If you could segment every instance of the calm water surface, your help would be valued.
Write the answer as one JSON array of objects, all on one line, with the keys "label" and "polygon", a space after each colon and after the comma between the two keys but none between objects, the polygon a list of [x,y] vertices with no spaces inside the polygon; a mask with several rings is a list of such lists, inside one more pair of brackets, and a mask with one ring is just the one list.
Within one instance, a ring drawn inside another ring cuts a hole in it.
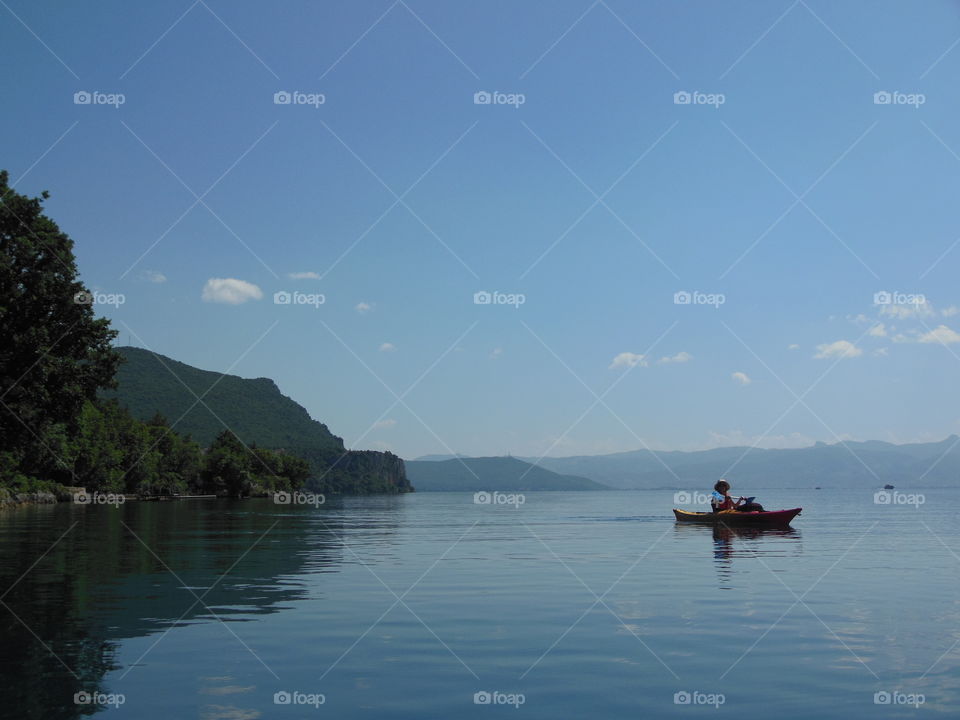
[{"label": "calm water surface", "polygon": [[[805,506],[790,530],[716,533],[712,528],[676,526],[670,513],[674,491],[529,494],[521,507],[474,505],[472,495],[443,493],[337,500],[319,508],[278,506],[266,500],[127,504],[119,508],[61,505],[0,512],[0,715],[13,718],[70,718],[100,712],[107,718],[399,718],[728,717],[820,718],[960,716],[960,533],[954,518],[960,492],[927,489],[921,506],[875,505],[872,491],[755,491],[767,508]],[[76,705],[77,692],[89,692],[121,706]],[[475,704],[477,692],[518,705]],[[275,693],[291,693],[292,704],[275,704]]]}]

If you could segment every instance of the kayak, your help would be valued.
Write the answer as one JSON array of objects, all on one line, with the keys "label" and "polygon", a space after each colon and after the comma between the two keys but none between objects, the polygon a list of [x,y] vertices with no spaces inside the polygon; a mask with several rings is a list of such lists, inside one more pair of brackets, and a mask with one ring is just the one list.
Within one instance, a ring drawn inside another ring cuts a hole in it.
[{"label": "kayak", "polygon": [[716,513],[712,512],[693,512],[677,509],[673,509],[677,522],[690,522],[736,526],[751,525],[788,525],[795,517],[801,513],[802,508],[793,508],[779,511],[743,512],[732,510],[727,510]]},{"label": "kayak", "polygon": [[689,522],[735,526],[753,525],[780,526],[788,525],[795,517],[801,513],[802,507],[784,510],[755,512],[741,512],[733,510],[727,510],[716,513],[712,512],[693,512],[677,509],[673,509],[677,522]]}]

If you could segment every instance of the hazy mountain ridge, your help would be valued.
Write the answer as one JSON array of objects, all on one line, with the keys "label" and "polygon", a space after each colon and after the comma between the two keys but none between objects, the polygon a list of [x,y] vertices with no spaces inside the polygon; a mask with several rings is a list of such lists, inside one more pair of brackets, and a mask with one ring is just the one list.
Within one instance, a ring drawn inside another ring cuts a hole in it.
[{"label": "hazy mountain ridge", "polygon": [[471,458],[459,457],[445,460],[422,460],[406,461],[407,475],[418,491],[495,491],[514,492],[590,490],[606,490],[611,489],[588,478],[560,474],[512,457],[491,457]]},{"label": "hazy mountain ridge", "polygon": [[[765,449],[746,447],[727,447],[698,451],[658,451],[638,450],[610,454],[520,459],[561,474],[581,476],[612,487],[626,489],[709,486],[719,477],[726,477],[736,484],[754,487],[835,487],[846,486],[873,487],[884,484],[938,487],[960,484],[960,437],[952,434],[940,442],[897,444],[881,441],[847,441],[831,444],[819,442],[810,447],[791,449]],[[425,456],[438,459],[444,456]]]}]

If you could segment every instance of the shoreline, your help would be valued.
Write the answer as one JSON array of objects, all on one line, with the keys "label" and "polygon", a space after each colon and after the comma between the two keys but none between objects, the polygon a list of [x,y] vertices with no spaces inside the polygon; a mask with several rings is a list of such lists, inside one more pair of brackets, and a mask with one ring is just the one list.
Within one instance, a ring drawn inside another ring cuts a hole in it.
[{"label": "shoreline", "polygon": [[[75,502],[75,495],[81,493],[87,496],[98,495],[107,495],[119,499],[120,504],[131,502],[169,502],[185,500],[240,500],[269,498],[271,492],[260,492],[239,498],[223,495],[210,494],[202,495],[144,496],[122,493],[89,493],[85,488],[64,486],[59,486],[52,490],[38,490],[19,492],[14,492],[7,488],[0,487],[0,510],[52,505],[63,503],[71,503],[81,505],[94,505],[105,504],[100,502]],[[333,497],[363,497],[373,495],[402,495],[411,493],[413,490],[405,492],[385,493],[369,493],[357,495],[336,495]],[[295,492],[308,492],[301,490]]]}]

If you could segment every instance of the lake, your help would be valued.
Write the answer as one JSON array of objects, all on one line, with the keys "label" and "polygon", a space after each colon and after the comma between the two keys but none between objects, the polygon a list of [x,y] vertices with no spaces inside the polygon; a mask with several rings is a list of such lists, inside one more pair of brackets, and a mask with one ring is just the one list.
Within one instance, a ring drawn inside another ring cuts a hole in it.
[{"label": "lake", "polygon": [[954,490],[920,490],[924,496],[877,504],[871,490],[751,490],[768,509],[804,506],[790,530],[716,533],[711,527],[677,526],[673,519],[674,491],[527,494],[522,504],[475,504],[472,494],[444,493],[333,499],[318,507],[279,505],[267,500],[40,506],[0,512],[0,665],[4,718],[72,718],[100,711],[108,718],[363,718],[754,717],[767,714],[785,718],[960,716],[960,535],[951,509],[960,498]]}]

